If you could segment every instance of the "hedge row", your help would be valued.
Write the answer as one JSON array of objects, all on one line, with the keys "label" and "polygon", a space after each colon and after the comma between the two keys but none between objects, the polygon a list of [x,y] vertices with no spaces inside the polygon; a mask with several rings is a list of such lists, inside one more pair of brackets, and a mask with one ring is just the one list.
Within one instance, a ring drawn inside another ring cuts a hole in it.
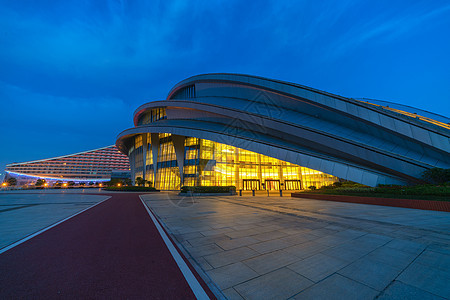
[{"label": "hedge row", "polygon": [[197,193],[223,193],[236,192],[236,187],[234,186],[184,186],[181,188],[181,192],[184,193],[190,192]]},{"label": "hedge row", "polygon": [[372,194],[383,194],[406,195],[423,195],[446,196],[450,195],[450,185],[425,185],[407,186],[385,185],[386,186],[372,187],[324,187],[318,190],[319,193],[330,194],[353,194],[351,193],[359,194],[363,193]]}]

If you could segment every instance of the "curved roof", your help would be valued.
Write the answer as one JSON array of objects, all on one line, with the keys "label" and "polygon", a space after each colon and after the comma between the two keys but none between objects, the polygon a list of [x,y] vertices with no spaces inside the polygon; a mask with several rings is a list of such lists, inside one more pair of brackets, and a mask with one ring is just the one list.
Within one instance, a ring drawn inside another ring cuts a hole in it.
[{"label": "curved roof", "polygon": [[[199,137],[225,143],[318,170],[346,179],[373,186],[379,184],[403,184],[420,181],[420,175],[424,170],[434,167],[450,168],[450,130],[436,121],[435,123],[353,99],[344,97],[296,84],[253,76],[234,74],[204,74],[188,78],[175,85],[170,91],[166,100],[147,103],[139,107],[134,115],[135,128],[124,131],[118,137],[116,145],[126,154],[129,148],[129,139],[136,134],[146,132],[166,132],[181,135]],[[137,126],[140,118],[150,110],[159,107],[166,107],[167,120],[161,120],[142,126]]]}]

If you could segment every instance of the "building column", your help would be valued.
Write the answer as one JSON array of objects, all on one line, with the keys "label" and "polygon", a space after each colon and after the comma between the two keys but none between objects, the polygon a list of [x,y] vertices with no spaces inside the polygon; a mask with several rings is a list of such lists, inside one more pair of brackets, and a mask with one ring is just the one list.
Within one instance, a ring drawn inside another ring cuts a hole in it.
[{"label": "building column", "polygon": [[300,189],[304,189],[303,177],[302,172],[302,167],[300,166],[298,166],[298,176],[300,177],[298,177],[300,181]]},{"label": "building column", "polygon": [[257,174],[260,184],[261,190],[263,186],[264,183],[264,189],[267,189],[267,187],[263,181],[262,175],[261,160],[261,155],[259,154],[257,154]]},{"label": "building column", "polygon": [[172,135],[172,140],[176,156],[178,166],[180,174],[180,187],[182,187],[184,182],[184,169],[183,171],[184,166],[185,154],[184,150],[185,140],[186,136]]},{"label": "building column", "polygon": [[143,172],[142,177],[144,181],[146,177],[146,165],[147,147],[147,134],[142,134],[142,145],[143,149],[142,153],[143,159]]},{"label": "building column", "polygon": [[[132,147],[132,151],[131,149],[129,157],[130,165],[130,169],[132,184],[134,187],[135,183],[135,150],[133,145]],[[134,137],[133,139],[133,144],[134,142]]]},{"label": "building column", "polygon": [[283,189],[281,185],[283,182],[283,186],[284,186],[283,173],[283,166],[281,163],[278,168],[278,175],[280,183],[280,190]]},{"label": "building column", "polygon": [[234,163],[235,176],[236,190],[238,190],[242,188],[241,186],[239,172],[240,167],[239,158],[239,152],[238,148],[235,148],[235,152]]},{"label": "building column", "polygon": [[151,140],[152,156],[153,163],[154,179],[154,183],[153,185],[156,189],[157,174],[158,156],[159,148],[160,144],[159,135],[158,133],[151,133],[151,137],[150,135]]}]

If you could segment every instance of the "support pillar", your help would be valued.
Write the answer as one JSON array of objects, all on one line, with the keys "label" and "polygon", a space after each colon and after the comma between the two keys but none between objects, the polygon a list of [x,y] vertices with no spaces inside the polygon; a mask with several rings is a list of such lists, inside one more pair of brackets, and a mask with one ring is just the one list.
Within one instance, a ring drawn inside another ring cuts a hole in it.
[{"label": "support pillar", "polygon": [[143,170],[142,177],[145,181],[146,175],[146,166],[147,148],[147,134],[142,134],[142,145],[143,149],[142,153],[143,159]]},{"label": "support pillar", "polygon": [[184,150],[185,140],[186,136],[172,135],[172,139],[176,156],[178,166],[180,174],[180,187],[182,187],[184,182],[184,169],[183,171],[184,166],[185,154]]},{"label": "support pillar", "polygon": [[240,189],[242,188],[240,182],[239,171],[240,167],[239,158],[239,152],[238,148],[235,148],[234,167],[235,175],[235,179],[236,189]]},{"label": "support pillar", "polygon": [[263,181],[262,174],[261,159],[261,155],[259,154],[257,154],[257,173],[260,184],[260,187],[262,187],[264,183],[264,189],[267,189],[267,187]]},{"label": "support pillar", "polygon": [[154,178],[154,182],[153,186],[156,188],[160,188],[158,187],[156,187],[157,175],[158,156],[159,148],[160,144],[159,135],[158,133],[151,133],[150,139],[151,137],[152,153],[153,166]]},{"label": "support pillar", "polygon": [[283,175],[283,166],[281,163],[278,167],[278,175],[280,183],[280,190],[282,190],[282,186],[281,184],[285,185],[284,184]]}]

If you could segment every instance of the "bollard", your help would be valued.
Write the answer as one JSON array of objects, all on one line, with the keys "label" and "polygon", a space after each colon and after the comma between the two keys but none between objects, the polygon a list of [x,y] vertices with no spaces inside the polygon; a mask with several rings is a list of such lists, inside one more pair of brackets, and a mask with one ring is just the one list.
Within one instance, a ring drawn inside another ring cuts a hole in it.
[{"label": "bollard", "polygon": [[269,192],[271,191],[267,190],[267,195],[269,198]]},{"label": "bollard", "polygon": [[240,189],[239,192],[239,196],[242,196],[242,189]]},{"label": "bollard", "polygon": [[252,196],[255,196],[255,190],[253,188],[252,192]]},{"label": "bollard", "polygon": [[281,188],[279,192],[280,192],[280,197],[284,197],[283,196]]}]

